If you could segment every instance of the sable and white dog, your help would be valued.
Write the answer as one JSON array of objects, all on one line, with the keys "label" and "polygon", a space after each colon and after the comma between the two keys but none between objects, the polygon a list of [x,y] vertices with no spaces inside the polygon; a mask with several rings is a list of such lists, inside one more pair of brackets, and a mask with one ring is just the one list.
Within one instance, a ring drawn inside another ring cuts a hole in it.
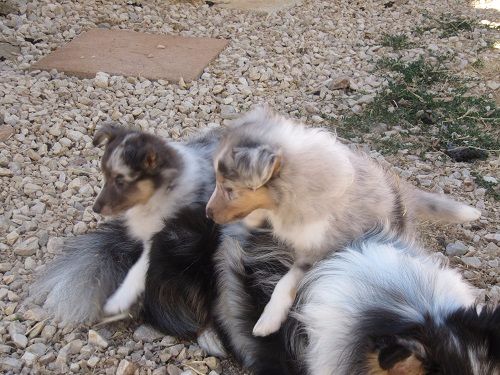
[{"label": "sable and white dog", "polygon": [[410,226],[414,217],[459,223],[477,219],[481,215],[478,210],[438,195],[425,192],[405,184],[365,155],[356,153],[337,141],[333,135],[326,130],[309,128],[273,114],[264,108],[258,108],[244,116],[227,131],[220,143],[214,162],[216,173],[216,187],[207,205],[207,215],[220,225],[245,218],[246,222],[255,225],[267,220],[271,225],[276,237],[290,245],[295,259],[294,264],[277,285],[268,304],[253,331],[256,336],[265,336],[277,331],[286,318],[295,298],[296,289],[308,269],[331,252],[338,250],[380,222],[399,233],[411,233]]}]

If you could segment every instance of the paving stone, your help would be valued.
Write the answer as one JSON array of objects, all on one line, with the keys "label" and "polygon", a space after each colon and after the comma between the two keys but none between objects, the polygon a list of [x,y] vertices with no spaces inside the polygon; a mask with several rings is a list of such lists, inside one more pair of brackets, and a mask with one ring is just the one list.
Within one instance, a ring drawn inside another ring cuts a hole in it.
[{"label": "paving stone", "polygon": [[[228,40],[209,38],[200,38],[150,34],[126,30],[116,30],[92,29],[76,37],[73,41],[51,53],[32,65],[32,69],[48,70],[55,69],[82,78],[94,78],[98,72],[105,72],[110,74],[168,80],[177,83],[182,77],[185,82],[197,79],[201,74],[206,65],[218,55],[227,44]],[[100,76],[99,85],[104,85]]]}]

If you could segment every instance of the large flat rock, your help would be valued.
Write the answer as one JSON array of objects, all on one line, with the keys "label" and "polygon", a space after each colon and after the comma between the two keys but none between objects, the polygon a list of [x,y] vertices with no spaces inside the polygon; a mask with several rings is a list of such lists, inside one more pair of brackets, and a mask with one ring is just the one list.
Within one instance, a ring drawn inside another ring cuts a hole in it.
[{"label": "large flat rock", "polygon": [[49,70],[53,69],[82,78],[93,78],[97,72],[105,72],[111,74],[142,77],[150,79],[162,79],[177,83],[181,77],[187,82],[197,79],[208,64],[212,60],[224,49],[229,41],[220,39],[184,37],[143,33],[125,30],[92,29],[78,36],[68,44],[54,51],[32,65],[32,69]]}]

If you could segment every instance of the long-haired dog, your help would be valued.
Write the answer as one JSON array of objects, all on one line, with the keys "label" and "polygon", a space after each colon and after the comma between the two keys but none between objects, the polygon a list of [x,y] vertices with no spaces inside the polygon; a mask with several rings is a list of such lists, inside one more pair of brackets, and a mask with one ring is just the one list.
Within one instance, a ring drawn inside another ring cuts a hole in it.
[{"label": "long-haired dog", "polygon": [[[250,232],[240,224],[227,227],[221,236],[218,227],[204,217],[204,206],[214,187],[213,171],[211,167],[213,152],[219,140],[218,134],[210,134],[184,144],[167,144],[181,155],[190,154],[180,158],[185,162],[198,163],[198,174],[193,186],[177,185],[173,178],[170,192],[182,191],[188,194],[193,190],[192,200],[186,199],[173,210],[150,242],[149,263],[145,285],[145,311],[146,320],[166,333],[188,338],[192,338],[201,332],[200,343],[213,354],[222,352],[215,337],[204,329],[212,323],[211,317],[215,317],[215,327],[229,350],[246,366],[257,374],[309,374],[302,350],[307,340],[292,340],[285,334],[298,331],[295,319],[290,318],[286,324],[288,328],[268,337],[253,337],[252,330],[279,279],[286,273],[293,263],[293,255],[289,248],[274,239],[271,231],[263,229]],[[44,307],[65,321],[90,322],[99,318],[104,304],[110,295],[116,295],[116,291],[143,253],[144,242],[132,233],[126,215],[121,215],[123,219],[115,220],[93,233],[77,237],[68,242],[65,252],[51,264],[32,289],[35,295],[49,294]],[[176,194],[164,193],[165,204]],[[141,207],[146,201],[139,200],[133,207]],[[437,213],[444,207],[439,205],[435,207]],[[178,176],[184,174],[183,163]],[[136,149],[137,154],[143,154],[143,150]],[[294,351],[288,350],[292,342]],[[112,147],[112,141],[108,141],[108,147]],[[217,256],[212,257],[217,248]],[[299,288],[299,301],[302,292]]]},{"label": "long-haired dog", "polygon": [[[353,374],[386,375],[500,375],[500,307],[479,306],[474,304],[477,293],[460,275],[457,271],[450,268],[434,255],[430,256],[414,246],[395,237],[382,234],[373,233],[315,265],[314,271],[307,274],[300,288],[296,315],[307,338],[298,350],[302,350],[310,375],[349,375]],[[291,337],[295,336],[296,330],[291,330]]]},{"label": "long-haired dog", "polygon": [[32,299],[45,299],[44,307],[58,319],[66,323],[91,323],[100,318],[103,313],[112,314],[129,309],[141,293],[145,290],[144,313],[146,320],[164,332],[182,337],[194,337],[208,324],[214,286],[212,256],[218,244],[219,231],[216,225],[205,217],[205,206],[214,184],[211,160],[219,136],[213,131],[186,143],[168,142],[152,135],[107,124],[97,131],[94,138],[94,145],[107,144],[101,162],[105,183],[95,202],[94,210],[108,216],[118,217],[94,232],[67,240],[63,254],[51,263],[31,288]]},{"label": "long-haired dog", "polygon": [[265,336],[278,330],[285,319],[294,301],[297,286],[310,266],[333,251],[338,250],[381,221],[400,233],[408,233],[414,217],[420,217],[458,223],[476,219],[481,215],[479,211],[471,207],[440,196],[422,191],[400,182],[390,173],[366,156],[352,151],[346,146],[338,142],[332,134],[322,129],[309,128],[273,114],[264,108],[259,108],[242,117],[228,130],[221,141],[214,162],[216,173],[216,188],[207,205],[207,215],[219,224],[223,224],[244,218],[251,223],[266,220],[270,223],[277,238],[289,244],[295,260],[289,271],[278,283],[261,317],[253,329],[256,336]]},{"label": "long-haired dog", "polygon": [[214,315],[222,336],[230,339],[229,347],[239,360],[259,375],[271,374],[350,375],[496,375],[500,373],[500,307],[479,306],[474,303],[477,292],[439,257],[428,254],[401,237],[374,231],[314,265],[299,286],[296,302],[291,314],[278,332],[267,337],[252,336],[252,329],[281,275],[285,273],[294,261],[287,246],[274,240],[270,231],[259,230],[250,234],[241,232],[227,236],[217,253],[219,295],[215,307]]}]

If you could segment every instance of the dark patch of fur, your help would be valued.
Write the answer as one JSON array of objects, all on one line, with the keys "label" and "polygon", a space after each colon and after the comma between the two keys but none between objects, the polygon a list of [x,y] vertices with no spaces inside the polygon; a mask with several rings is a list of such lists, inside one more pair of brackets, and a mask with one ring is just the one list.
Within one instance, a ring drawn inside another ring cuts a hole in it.
[{"label": "dark patch of fur", "polygon": [[[142,177],[154,177],[160,172],[166,169],[179,169],[182,167],[180,159],[176,152],[162,139],[151,134],[145,133],[138,133],[138,135],[127,139],[124,144],[123,157],[124,164]],[[153,164],[148,163],[149,158],[155,159]]]},{"label": "dark patch of fur", "polygon": [[147,275],[144,302],[144,312],[145,320],[163,332],[168,334],[187,339],[194,339],[204,327],[209,324],[211,307],[215,292],[213,263],[212,257],[218,245],[220,233],[218,227],[211,221],[206,218],[204,213],[205,207],[203,202],[183,209],[172,219],[167,222],[161,232],[157,233],[153,238],[150,256],[150,264]]},{"label": "dark patch of fur", "polygon": [[224,179],[233,180],[237,179],[238,175],[234,169],[230,169],[223,160],[218,160],[217,170]]},{"label": "dark patch of fur", "polygon": [[[280,331],[266,337],[254,337],[252,331],[255,324],[260,317],[265,306],[268,302],[273,289],[261,284],[262,280],[271,276],[283,275],[288,271],[288,267],[282,263],[282,259],[274,259],[268,258],[264,260],[258,258],[259,253],[265,252],[267,248],[277,246],[270,231],[264,230],[253,231],[251,236],[242,244],[248,256],[241,259],[244,271],[232,267],[230,271],[238,282],[239,290],[239,298],[245,302],[238,307],[241,313],[236,322],[241,334],[245,336],[252,342],[251,347],[236,347],[229,337],[230,332],[226,331],[225,327],[220,324],[215,325],[219,334],[225,345],[241,363],[247,352],[253,353],[254,362],[249,369],[254,375],[296,375],[303,374],[298,363],[289,353],[284,327],[290,323],[286,322]],[[215,320],[224,321],[232,317],[224,316],[217,316]],[[225,290],[218,293],[228,293]]]},{"label": "dark patch of fur", "polygon": [[[487,358],[478,358],[483,367],[481,375],[495,375],[500,369],[500,359],[497,350],[499,335],[500,310],[485,312],[479,315],[472,309],[467,310],[462,309],[452,314],[446,319],[444,324],[438,324],[428,315],[423,323],[412,322],[397,313],[381,307],[370,311],[365,311],[358,320],[357,327],[355,331],[356,343],[353,347],[346,348],[344,360],[351,365],[347,373],[359,374],[367,372],[366,360],[370,353],[379,352],[379,360],[382,368],[386,369],[392,367],[398,359],[402,360],[413,353],[422,363],[426,375],[474,375],[473,368],[469,358],[468,350],[481,352],[484,347],[487,351]],[[423,348],[423,354],[410,343],[417,343],[419,347]],[[496,339],[491,337],[496,325]],[[454,341],[460,343],[455,346]]]},{"label": "dark patch of fur", "polygon": [[409,349],[403,346],[396,343],[391,344],[393,345],[388,345],[381,348],[378,357],[380,367],[384,370],[388,370],[395,366],[399,362],[409,357],[413,353]]},{"label": "dark patch of fur", "polygon": [[113,142],[116,143],[116,138],[120,139],[119,141],[120,143],[125,135],[131,133],[132,131],[125,128],[116,123],[108,122],[101,125],[100,129],[95,132],[93,140],[93,145],[96,146],[103,144],[106,141],[108,145]]},{"label": "dark patch of fur", "polygon": [[235,146],[235,148],[247,148],[251,149],[260,147],[262,144],[261,142],[254,140],[248,137],[245,137],[239,141]]}]

